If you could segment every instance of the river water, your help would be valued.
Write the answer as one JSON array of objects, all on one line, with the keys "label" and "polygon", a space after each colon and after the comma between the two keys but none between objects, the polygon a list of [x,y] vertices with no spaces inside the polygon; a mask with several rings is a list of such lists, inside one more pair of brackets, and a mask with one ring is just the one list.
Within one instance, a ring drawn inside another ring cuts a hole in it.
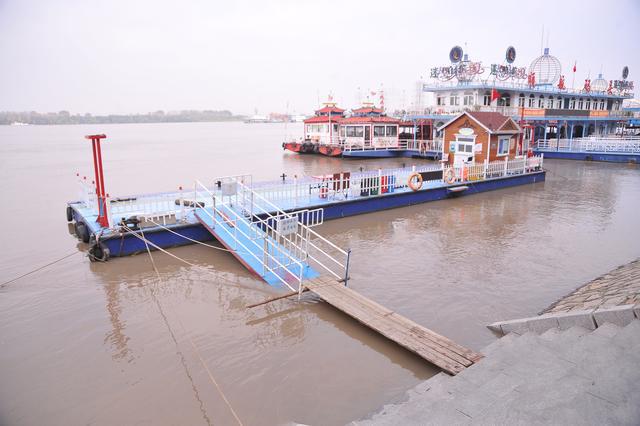
[{"label": "river water", "polygon": [[[82,136],[97,132],[109,135],[103,145],[107,192],[115,196],[173,189],[220,175],[252,173],[256,180],[277,179],[282,173],[303,175],[418,164],[421,160],[399,159],[354,161],[283,153],[280,145],[285,134],[299,136],[301,124],[191,123],[81,126],[0,126],[0,177],[1,211],[0,281],[6,281],[74,252],[70,257],[0,288],[0,424],[51,425],[94,424],[228,424],[267,425],[294,422],[323,425],[341,424],[368,415],[386,403],[401,400],[406,390],[437,373],[436,369],[314,298],[278,302],[248,311],[243,306],[277,294],[224,252],[196,245],[170,250],[178,256],[208,269],[192,268],[162,253],[153,254],[161,276],[156,275],[147,254],[113,260],[103,264],[90,263],[76,239],[69,234],[64,212],[66,201],[78,198],[75,174],[92,175],[91,144]],[[484,326],[495,321],[533,315],[583,283],[640,256],[640,171],[637,166],[546,160],[547,182],[326,222],[317,231],[340,246],[352,248],[352,287],[375,301],[478,351],[496,338]]]}]

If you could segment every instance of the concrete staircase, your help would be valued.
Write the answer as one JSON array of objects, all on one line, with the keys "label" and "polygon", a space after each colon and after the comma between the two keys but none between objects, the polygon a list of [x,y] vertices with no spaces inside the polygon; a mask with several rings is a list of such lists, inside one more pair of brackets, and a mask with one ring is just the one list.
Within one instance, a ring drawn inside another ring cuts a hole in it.
[{"label": "concrete staircase", "polygon": [[564,330],[553,328],[541,334],[527,332],[523,334],[511,333],[491,344],[482,351],[487,357],[453,377],[441,373],[422,383],[409,392],[409,399],[405,402],[384,406],[382,411],[365,420],[354,422],[359,425],[450,425],[454,424],[501,425],[561,424],[600,425],[640,425],[640,320],[636,319],[622,327],[607,322],[593,331],[577,326]]}]

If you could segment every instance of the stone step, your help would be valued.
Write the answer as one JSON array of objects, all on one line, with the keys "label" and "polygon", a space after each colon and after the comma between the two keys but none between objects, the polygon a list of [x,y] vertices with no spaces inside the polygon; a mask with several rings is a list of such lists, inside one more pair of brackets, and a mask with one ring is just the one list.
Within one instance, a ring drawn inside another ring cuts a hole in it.
[{"label": "stone step", "polygon": [[551,328],[540,335],[541,340],[549,341],[553,340],[560,334],[562,334],[562,330],[559,329],[561,328]]},{"label": "stone step", "polygon": [[565,347],[569,345],[573,345],[592,332],[592,331],[580,326],[575,326],[565,330],[560,330],[552,331],[550,330],[544,333],[540,337],[541,344],[550,349],[555,351],[559,347]]},{"label": "stone step", "polygon": [[481,351],[485,356],[486,356],[497,350],[499,350],[503,347],[511,344],[511,342],[519,337],[519,335],[514,333],[510,333],[500,338],[490,344]]},{"label": "stone step", "polygon": [[593,336],[597,336],[607,338],[611,338],[615,336],[622,328],[612,323],[607,322],[600,326],[594,331],[592,333]]},{"label": "stone step", "polygon": [[537,334],[533,332],[528,332],[520,336],[514,335],[514,338],[502,347],[496,350],[476,364],[467,368],[455,377],[460,377],[477,386],[480,386],[490,380],[498,374],[502,372],[511,365],[518,362],[521,357],[526,357],[533,347],[540,346],[537,342],[538,338]]},{"label": "stone step", "polygon": [[640,320],[636,319],[630,323],[617,333],[612,339],[614,343],[626,349],[632,349],[638,347],[640,344]]}]

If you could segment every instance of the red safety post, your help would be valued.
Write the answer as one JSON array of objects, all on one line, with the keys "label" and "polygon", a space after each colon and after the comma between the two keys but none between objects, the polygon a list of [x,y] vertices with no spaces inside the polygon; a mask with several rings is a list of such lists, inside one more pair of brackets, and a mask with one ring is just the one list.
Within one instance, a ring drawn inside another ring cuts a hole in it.
[{"label": "red safety post", "polygon": [[84,137],[92,141],[92,148],[94,167],[96,191],[98,207],[98,215],[97,222],[103,227],[109,227],[107,212],[106,200],[108,196],[105,191],[103,167],[101,153],[100,140],[106,138],[106,135],[102,134],[98,134],[94,135],[88,135]]}]

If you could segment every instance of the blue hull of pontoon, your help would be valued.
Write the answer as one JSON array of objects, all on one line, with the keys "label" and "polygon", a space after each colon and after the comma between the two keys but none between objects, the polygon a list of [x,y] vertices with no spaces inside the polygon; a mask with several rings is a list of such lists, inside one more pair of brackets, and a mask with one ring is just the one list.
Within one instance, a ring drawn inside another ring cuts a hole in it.
[{"label": "blue hull of pontoon", "polygon": [[561,159],[585,161],[611,162],[622,163],[640,163],[640,154],[628,153],[608,153],[586,152],[548,151],[537,150],[533,150],[536,155],[543,154],[545,159]]},{"label": "blue hull of pontoon", "polygon": [[[325,203],[317,206],[304,206],[310,209],[318,207],[324,208],[324,219],[328,220],[413,205],[427,202],[468,195],[515,186],[545,181],[545,170],[535,173],[475,182],[469,182],[457,186],[466,186],[466,190],[459,192],[450,191],[456,186],[430,189],[414,192],[400,192],[366,198],[362,198]],[[142,240],[133,235],[124,234],[120,236],[111,236],[101,239],[101,243],[108,248],[112,257],[125,256],[146,251],[146,246]],[[148,240],[159,247],[166,248],[192,244],[192,241],[160,228],[144,230],[144,235]],[[178,225],[171,228],[175,232],[197,241],[206,241],[214,239],[211,233],[199,223]],[[76,221],[86,221],[75,210],[74,217]],[[95,230],[95,224],[91,224],[90,229]]]}]

